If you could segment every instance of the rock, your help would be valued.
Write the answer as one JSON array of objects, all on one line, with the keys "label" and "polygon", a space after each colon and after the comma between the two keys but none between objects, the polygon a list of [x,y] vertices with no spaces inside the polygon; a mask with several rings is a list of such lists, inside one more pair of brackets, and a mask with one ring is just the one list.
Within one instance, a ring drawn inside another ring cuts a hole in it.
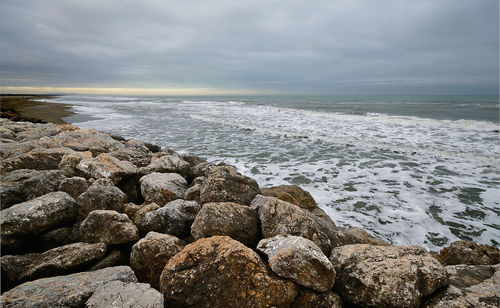
[{"label": "rock", "polygon": [[331,291],[320,293],[311,290],[306,288],[300,288],[298,295],[295,299],[293,303],[291,304],[291,308],[315,307],[316,308],[342,308],[343,306],[342,301],[340,297],[337,293]]},{"label": "rock", "polygon": [[95,181],[88,189],[87,191],[83,193],[76,199],[78,204],[78,213],[79,219],[84,219],[91,211],[98,210],[114,210],[118,212],[122,212],[124,203],[127,201],[127,196],[118,188],[108,183],[104,183],[101,181]]},{"label": "rock", "polygon": [[149,212],[151,212],[159,209],[161,207],[155,203],[149,203],[151,204],[144,205],[137,210],[132,220],[137,227],[140,227],[143,219],[145,215]]},{"label": "rock", "polygon": [[4,237],[40,234],[63,223],[71,222],[76,216],[76,201],[66,193],[62,192],[53,192],[37,198],[23,203],[17,204],[7,209],[1,211],[0,224],[1,228],[2,242]]},{"label": "rock", "polygon": [[58,165],[61,160],[65,154],[72,153],[73,151],[67,148],[54,148],[52,149],[35,149],[27,153],[23,153],[14,157],[11,157],[5,160],[2,160],[1,169],[3,174],[16,170],[22,169],[45,170],[51,170],[58,169]]},{"label": "rock", "polygon": [[332,240],[334,237],[334,231],[330,229],[328,224],[307,211],[297,206],[273,197],[266,197],[258,194],[251,203],[252,208],[256,209],[261,222],[261,230],[264,238],[269,238],[279,234],[286,235],[284,234],[299,236],[309,239],[319,246],[325,255],[329,256],[332,246]]},{"label": "rock", "polygon": [[358,244],[367,244],[385,246],[389,246],[389,243],[380,239],[376,238],[364,230],[360,228],[354,227],[348,227],[350,228],[334,231],[334,238],[332,238],[332,247],[336,247],[345,245]]},{"label": "rock", "polygon": [[191,227],[191,233],[195,240],[216,235],[227,235],[249,247],[255,247],[259,239],[260,232],[258,222],[257,212],[250,207],[231,202],[222,202],[218,203],[205,203],[197,215]]},{"label": "rock", "polygon": [[204,182],[207,179],[204,177],[198,177],[193,180],[192,184],[185,192],[183,198],[186,200],[191,200],[201,204],[200,197],[200,192]]},{"label": "rock", "polygon": [[64,227],[52,230],[42,235],[39,240],[43,249],[44,250],[48,250],[53,248],[80,241],[79,225],[77,223],[76,226],[68,227]]},{"label": "rock", "polygon": [[[423,307],[428,308],[466,307],[482,307],[487,308],[500,306],[500,265],[490,266],[456,265],[460,268],[455,268],[450,271],[450,266],[446,267],[452,277],[451,282],[452,284],[448,288],[437,294],[428,300]],[[484,270],[486,267],[490,267],[494,273],[486,279],[487,276]],[[466,274],[466,279],[457,276],[453,277],[455,274]],[[457,280],[461,281],[459,285],[453,285]]]},{"label": "rock", "polygon": [[489,265],[471,265],[462,264],[458,265],[453,265],[445,267],[448,274],[449,278],[450,285],[460,288],[466,288],[478,284],[487,279],[491,278],[494,274],[498,267],[493,266]]},{"label": "rock", "polygon": [[456,241],[449,246],[442,249],[437,257],[440,262],[445,265],[465,264],[474,265],[491,265],[500,263],[500,250],[495,247],[483,244],[479,245],[472,241]]},{"label": "rock", "polygon": [[160,291],[164,294],[166,306],[201,307],[254,307],[285,306],[291,303],[297,294],[297,289],[294,283],[275,277],[254,251],[240,243],[226,236],[216,236],[209,238],[205,238],[188,245],[184,249],[169,260],[160,277]]},{"label": "rock", "polygon": [[141,192],[144,198],[148,202],[153,202],[159,205],[164,205],[171,201],[182,197],[187,188],[187,182],[181,175],[174,173],[152,173],[142,177],[140,180],[141,186]]},{"label": "rock", "polygon": [[235,167],[231,166],[218,166],[211,169],[207,176],[207,178],[200,190],[200,199],[201,203],[216,202],[233,202],[244,205],[249,205],[253,198],[260,193],[259,187],[255,180],[242,175],[237,172]]},{"label": "rock", "polygon": [[86,179],[82,177],[73,177],[69,178],[66,178],[62,180],[60,184],[58,189],[59,191],[63,191],[67,193],[71,196],[76,199],[79,195],[83,193],[88,189],[89,185]]},{"label": "rock", "polygon": [[141,224],[141,231],[146,232],[154,231],[156,232],[170,234],[183,238],[189,236],[191,231],[191,226],[194,220],[201,208],[199,204],[193,201],[187,201],[181,199],[175,200],[168,203],[160,209],[146,213]]},{"label": "rock", "polygon": [[130,252],[126,249],[117,249],[110,252],[103,258],[90,268],[89,271],[94,271],[100,269],[122,265],[128,265],[130,256]]},{"label": "rock", "polygon": [[172,235],[158,233],[156,232],[149,232],[146,237],[138,241],[132,248],[132,252],[130,256],[130,265],[136,274],[140,282],[147,282],[154,288],[159,289],[159,278],[165,266],[169,259],[181,251],[186,244],[185,242]]},{"label": "rock", "polygon": [[22,284],[4,293],[1,298],[2,303],[2,307],[8,308],[17,307],[82,307],[90,296],[94,293],[97,288],[111,281],[136,282],[136,278],[131,268],[126,266],[120,266],[100,270],[92,272],[86,272],[54,277],[40,279]]},{"label": "rock", "polygon": [[85,307],[88,308],[114,307],[119,308],[163,308],[164,306],[163,295],[159,292],[148,285],[144,283],[138,283],[117,281],[113,281],[107,283],[96,289],[94,293],[87,301]]},{"label": "rock", "polygon": [[133,222],[136,213],[141,207],[142,206],[132,203],[127,203],[123,205],[123,211]]},{"label": "rock", "polygon": [[315,243],[305,238],[301,237],[286,235],[278,235],[274,237],[262,240],[258,243],[257,250],[267,255],[269,264],[274,273],[283,278],[289,279],[302,286],[321,292],[325,292],[332,289],[335,281],[335,271],[332,264]]},{"label": "rock", "polygon": [[216,167],[214,164],[207,162],[203,162],[191,167],[192,168],[192,172],[193,178],[200,177],[206,177],[210,171],[211,170]]},{"label": "rock", "polygon": [[19,284],[20,278],[21,273],[25,271],[27,267],[33,263],[40,258],[40,254],[36,253],[29,253],[31,254],[17,255],[1,255],[1,280],[2,292],[4,292]]},{"label": "rock", "polygon": [[32,280],[45,277],[67,274],[71,273],[93,263],[105,256],[107,248],[106,244],[100,243],[96,244],[78,243],[71,244],[49,250],[43,253],[20,274],[20,280]]},{"label": "rock", "polygon": [[143,142],[134,140],[130,140],[125,143],[125,148],[108,153],[112,156],[122,161],[127,161],[133,164],[138,167],[145,167],[150,163],[152,155],[151,151],[147,148]]},{"label": "rock", "polygon": [[108,154],[104,153],[99,155],[95,158],[88,159],[82,159],[76,168],[84,177],[98,179],[102,178],[110,180],[113,184],[117,184],[121,180],[127,177],[130,177],[135,175],[137,171],[136,167],[132,163],[125,161],[121,161],[114,157]]},{"label": "rock", "polygon": [[122,143],[114,139],[108,134],[102,133],[92,129],[80,129],[76,130],[65,131],[53,137],[52,138],[52,142],[57,145],[67,147],[72,149],[76,151],[88,151],[93,148],[101,148],[108,152],[115,151],[125,147]]},{"label": "rock", "polygon": [[66,176],[71,177],[76,176],[78,172],[77,167],[81,160],[85,159],[89,160],[92,159],[92,154],[89,150],[85,152],[76,152],[65,154],[62,158],[58,165],[58,167]]},{"label": "rock", "polygon": [[185,177],[189,175],[191,171],[191,167],[189,163],[185,161],[177,155],[167,155],[157,158],[153,157],[149,165],[140,169],[139,173],[144,175],[152,173],[175,173],[180,174]]},{"label": "rock", "polygon": [[14,204],[20,203],[47,194],[47,193],[56,191],[64,177],[62,171],[52,170],[43,171],[27,170],[22,169],[11,172],[0,178],[0,196],[2,209],[12,206]]},{"label": "rock", "polygon": [[200,157],[190,153],[180,154],[180,158],[187,162],[188,162],[191,167],[197,166],[198,164],[206,162],[206,160]]},{"label": "rock", "polygon": [[423,299],[435,291],[448,285],[448,275],[444,267],[423,248],[416,246],[376,246],[365,244],[356,244],[333,248],[330,259],[337,273],[335,287],[344,300],[353,305],[385,307],[417,307],[421,304]]},{"label": "rock", "polygon": [[80,231],[83,242],[94,243],[105,243],[109,245],[133,242],[139,240],[139,235],[137,227],[133,223],[126,214],[121,214],[115,211],[109,210],[96,210],[91,212],[82,223],[80,227]]}]

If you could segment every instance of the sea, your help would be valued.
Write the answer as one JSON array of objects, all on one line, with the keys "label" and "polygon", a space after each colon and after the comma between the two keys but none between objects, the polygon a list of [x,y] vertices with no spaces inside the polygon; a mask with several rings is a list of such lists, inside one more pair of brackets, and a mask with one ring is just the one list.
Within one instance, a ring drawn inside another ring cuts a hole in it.
[{"label": "sea", "polygon": [[193,153],[215,163],[222,162],[235,165],[241,173],[256,179],[261,187],[295,183],[310,192],[320,206],[337,225],[361,227],[375,235],[396,245],[416,244],[435,252],[457,240],[470,240],[500,247],[500,157],[499,96],[236,96],[182,97],[65,95],[46,101],[71,105],[76,115],[65,120],[84,128],[91,128],[145,141],[169,148],[181,153]]}]

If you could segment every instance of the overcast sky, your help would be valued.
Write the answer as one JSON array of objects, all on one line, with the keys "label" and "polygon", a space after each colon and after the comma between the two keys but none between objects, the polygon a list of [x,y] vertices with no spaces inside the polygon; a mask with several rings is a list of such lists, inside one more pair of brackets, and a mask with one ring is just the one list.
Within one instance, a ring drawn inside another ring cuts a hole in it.
[{"label": "overcast sky", "polygon": [[0,5],[0,49],[1,85],[6,93],[6,87],[104,88],[207,89],[214,91],[304,94],[499,94],[499,0],[402,0],[366,1],[356,0],[334,1],[163,1],[57,0],[43,1],[1,0]]}]

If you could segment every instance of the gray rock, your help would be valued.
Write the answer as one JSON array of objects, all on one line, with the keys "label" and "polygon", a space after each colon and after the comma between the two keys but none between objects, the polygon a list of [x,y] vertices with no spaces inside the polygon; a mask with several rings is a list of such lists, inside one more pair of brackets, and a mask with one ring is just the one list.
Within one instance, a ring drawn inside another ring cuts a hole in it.
[{"label": "gray rock", "polygon": [[90,296],[94,293],[97,288],[111,281],[136,282],[136,278],[131,268],[126,266],[120,266],[100,270],[92,272],[86,272],[54,277],[40,279],[20,285],[4,293],[1,298],[2,306],[6,308],[21,307],[82,307]]},{"label": "gray rock", "polygon": [[223,202],[219,203],[205,203],[197,215],[191,227],[191,233],[195,240],[216,235],[227,235],[249,247],[255,247],[259,239],[259,229],[257,212],[253,208],[235,203],[229,202]]},{"label": "gray rock", "polygon": [[137,168],[131,163],[127,161],[122,161],[108,154],[104,153],[94,158],[89,159],[87,158],[80,161],[76,168],[84,177],[98,179],[103,178],[108,179],[115,184],[124,178],[134,176],[137,172]]},{"label": "gray rock", "polygon": [[85,267],[86,265],[90,265],[105,256],[107,248],[106,244],[100,243],[96,244],[78,243],[71,244],[49,250],[43,253],[20,274],[20,280],[32,280],[45,277],[67,274],[72,273]]},{"label": "gray rock", "polygon": [[152,158],[151,163],[147,166],[140,169],[139,173],[145,175],[151,173],[176,173],[180,174],[185,177],[189,175],[191,171],[191,167],[189,163],[185,161],[177,155],[166,155],[158,158],[154,157]]},{"label": "gray rock", "polygon": [[182,176],[176,173],[152,173],[142,177],[140,180],[142,197],[148,202],[154,202],[161,206],[171,201],[182,197],[187,188],[187,182]]},{"label": "gray rock", "polygon": [[256,181],[248,177],[242,175],[237,172],[235,167],[231,166],[218,166],[211,169],[208,173],[200,191],[200,199],[201,203],[216,202],[233,202],[244,205],[249,205],[255,196],[260,193],[260,189]]},{"label": "gray rock", "polygon": [[70,177],[72,178],[67,178],[62,180],[60,184],[58,189],[59,191],[63,191],[67,193],[71,196],[76,199],[77,197],[83,193],[88,189],[89,185],[86,179],[82,177]]},{"label": "gray rock", "polygon": [[152,157],[152,153],[145,143],[141,141],[133,140],[126,141],[124,144],[125,147],[109,153],[109,154],[118,159],[122,161],[127,161],[132,163],[138,167],[142,167],[147,166],[150,162]]},{"label": "gray rock", "polygon": [[41,246],[44,250],[48,250],[57,247],[76,242],[80,242],[79,224],[78,223],[70,227],[64,227],[55,229],[48,232],[42,235],[40,239]]},{"label": "gray rock", "polygon": [[1,255],[1,265],[2,293],[9,289],[19,284],[21,280],[20,276],[28,267],[30,265],[40,258],[40,253],[29,253],[31,254],[17,255]]},{"label": "gray rock", "polygon": [[55,148],[49,149],[37,148],[27,153],[23,153],[19,155],[2,160],[1,167],[2,173],[10,172],[16,170],[22,169],[45,170],[53,170],[58,169],[58,165],[64,155],[69,153],[73,153],[74,151],[68,148]]},{"label": "gray rock", "polygon": [[159,209],[161,207],[155,203],[149,203],[151,204],[146,204],[142,206],[135,212],[134,217],[132,220],[137,227],[140,228],[141,226],[142,221],[145,215],[149,212],[151,212]]},{"label": "gray rock", "polygon": [[180,157],[181,158],[185,161],[188,162],[191,167],[197,166],[198,164],[206,162],[206,160],[205,159],[190,153],[184,153],[186,154],[181,154]]},{"label": "gray rock", "polygon": [[478,284],[483,281],[492,277],[499,266],[485,265],[471,265],[461,264],[459,265],[451,265],[445,267],[448,274],[449,278],[450,285],[460,288],[466,288]]},{"label": "gray rock", "polygon": [[79,219],[84,219],[92,210],[114,210],[118,212],[122,212],[124,203],[127,201],[127,196],[118,188],[112,185],[104,183],[101,181],[95,181],[88,189],[87,191],[83,193],[76,199],[78,204],[78,213]]},{"label": "gray rock", "polygon": [[207,162],[203,162],[191,167],[192,168],[192,174],[194,178],[199,177],[206,177],[210,171],[211,170],[216,167],[213,163]]},{"label": "gray rock", "polygon": [[58,167],[66,176],[71,177],[76,176],[78,172],[77,167],[81,160],[86,159],[92,159],[92,154],[89,150],[85,152],[76,152],[65,154],[62,158],[58,165]]},{"label": "gray rock", "polygon": [[335,271],[332,264],[315,243],[305,238],[301,237],[286,235],[278,235],[274,237],[262,240],[258,243],[257,250],[267,255],[269,264],[272,270],[279,276],[293,281],[298,284],[320,292],[325,292],[331,289],[335,282]]},{"label": "gray rock", "polygon": [[109,245],[116,244],[120,244],[132,242],[139,240],[139,233],[137,228],[126,214],[121,214],[115,211],[109,210],[96,210],[91,212],[82,223],[80,227],[80,231],[83,242],[94,243],[105,243]]},{"label": "gray rock", "polygon": [[63,223],[71,222],[76,216],[76,203],[74,199],[66,193],[62,192],[53,192],[37,198],[23,203],[17,204],[1,212],[0,222],[2,239],[5,237],[40,234]]},{"label": "gray rock", "polygon": [[20,203],[46,194],[57,190],[61,182],[65,177],[61,171],[53,170],[46,170],[40,171],[23,169],[11,172],[0,178],[0,196],[2,209],[12,206],[14,204]]},{"label": "gray rock", "polygon": [[166,306],[183,307],[258,307],[287,306],[293,301],[297,293],[297,287],[293,282],[281,279],[275,276],[262,261],[255,251],[226,236],[215,236],[210,238],[205,238],[188,245],[180,252],[170,259],[164,269],[160,278],[160,291],[164,294]]},{"label": "gray rock", "polygon": [[180,199],[179,200],[175,200],[168,203],[160,209],[146,213],[141,223],[141,231],[146,232],[154,231],[156,232],[170,234],[183,238],[190,235],[191,226],[196,216],[200,210],[200,205],[193,201],[187,201]]},{"label": "gray rock", "polygon": [[343,306],[341,298],[337,293],[331,291],[319,293],[306,288],[300,288],[297,296],[292,304],[291,303],[291,308],[302,308],[306,307],[325,308],[342,308]]},{"label": "gray rock", "polygon": [[93,295],[87,300],[85,307],[88,308],[162,308],[164,307],[163,295],[159,292],[148,285],[144,283],[127,283],[119,281],[112,281],[97,288]]},{"label": "gray rock", "polygon": [[373,236],[366,231],[360,228],[354,227],[348,227],[350,228],[338,230],[333,232],[333,236],[331,239],[333,248],[335,247],[354,244],[367,244],[385,246],[391,245],[387,242],[377,238]]},{"label": "gray rock", "polygon": [[169,259],[181,251],[186,244],[185,242],[172,235],[164,234],[153,232],[149,232],[146,237],[140,240],[132,247],[132,251],[130,257],[130,265],[136,274],[140,282],[147,282],[154,288],[158,289],[160,275]]},{"label": "gray rock", "polygon": [[201,204],[200,197],[200,192],[204,182],[207,179],[204,177],[198,177],[193,180],[193,181],[191,185],[185,192],[183,198],[186,200],[190,200],[195,201]]},{"label": "gray rock", "polygon": [[376,246],[365,244],[356,244],[333,248],[330,259],[337,273],[335,287],[344,300],[351,304],[362,306],[393,307],[418,307],[425,298],[437,290],[448,285],[448,275],[444,267],[423,248],[416,246]]},{"label": "gray rock", "polygon": [[330,229],[328,224],[307,211],[297,206],[273,197],[266,197],[259,195],[254,198],[251,204],[252,208],[256,209],[261,222],[261,227],[263,238],[269,238],[279,234],[300,236],[309,239],[319,246],[325,255],[329,256],[332,246],[332,240],[334,237],[334,230]]},{"label": "gray rock", "polygon": [[[51,142],[55,145],[64,146],[72,149],[76,151],[88,151],[93,148],[101,148],[108,152],[115,151],[124,147],[124,146],[121,142],[114,139],[108,134],[102,133],[97,131],[93,129],[75,129],[77,130],[64,131],[55,136],[51,137]],[[53,145],[48,147],[54,147]]]}]

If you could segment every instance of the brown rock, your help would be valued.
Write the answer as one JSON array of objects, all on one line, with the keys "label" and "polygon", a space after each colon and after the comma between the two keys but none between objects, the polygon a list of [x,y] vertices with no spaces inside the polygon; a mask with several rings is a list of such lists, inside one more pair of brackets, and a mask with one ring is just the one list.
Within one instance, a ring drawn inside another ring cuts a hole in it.
[{"label": "brown rock", "polygon": [[78,152],[68,153],[64,155],[58,165],[58,167],[66,176],[71,177],[76,176],[77,174],[77,167],[81,160],[86,159],[92,159],[92,154],[89,150],[85,152]]},{"label": "brown rock", "polygon": [[139,228],[145,215],[149,212],[155,211],[156,210],[160,208],[160,206],[155,203],[152,203],[144,205],[137,210],[132,220],[137,227]]},{"label": "brown rock", "polygon": [[142,177],[140,180],[141,186],[141,192],[144,198],[148,202],[154,202],[161,206],[171,201],[181,198],[187,188],[187,182],[182,176],[176,173],[152,173]]},{"label": "brown rock", "polygon": [[147,166],[139,170],[139,174],[160,173],[175,173],[180,174],[185,177],[187,177],[191,171],[191,167],[188,162],[184,161],[183,159],[176,155],[167,155],[159,157],[154,157],[151,159],[151,163]]},{"label": "brown rock", "polygon": [[334,231],[334,237],[332,240],[332,247],[336,247],[345,245],[358,244],[367,244],[383,246],[389,246],[390,243],[374,237],[366,231],[360,228],[354,227],[348,227],[350,228]]},{"label": "brown rock", "polygon": [[249,247],[255,247],[259,239],[259,230],[257,213],[253,208],[235,203],[229,202],[223,202],[219,203],[205,203],[197,215],[191,227],[191,233],[195,240],[216,235],[227,235]]},{"label": "brown rock", "polygon": [[128,265],[130,256],[130,252],[126,249],[115,249],[107,254],[107,255],[90,268],[88,271],[93,271],[101,269],[108,267],[111,267],[123,265]]},{"label": "brown rock", "polygon": [[58,165],[61,160],[65,154],[71,153],[75,152],[73,150],[66,148],[57,148],[47,149],[39,148],[31,151],[27,153],[23,153],[14,157],[11,157],[5,160],[2,160],[1,169],[3,174],[16,170],[22,169],[45,170],[51,170],[58,169]]},{"label": "brown rock", "polygon": [[364,244],[357,244],[338,247],[333,249],[330,258],[337,274],[335,288],[344,300],[352,304],[362,306],[391,307],[418,307],[424,299],[435,291],[448,285],[448,275],[444,267],[423,248],[416,246],[376,246]]},{"label": "brown rock", "polygon": [[109,245],[133,242],[139,240],[139,235],[137,227],[133,223],[126,214],[121,214],[115,211],[109,210],[95,210],[90,213],[80,226],[80,232],[83,241],[90,243],[105,243]]},{"label": "brown rock", "polygon": [[131,163],[126,161],[122,161],[108,154],[104,153],[94,158],[89,159],[87,158],[80,161],[76,168],[84,177],[98,179],[103,178],[108,179],[115,184],[124,178],[133,176],[137,173],[137,168]]},{"label": "brown rock", "polygon": [[240,243],[226,236],[213,236],[215,237],[201,239],[192,244],[188,245],[180,252],[170,259],[164,269],[160,278],[160,291],[164,294],[166,305],[189,307],[258,307],[285,306],[291,304],[297,293],[297,289],[293,282],[280,279],[274,276],[254,251]]},{"label": "brown rock", "polygon": [[62,180],[59,186],[59,191],[63,191],[67,193],[71,196],[76,199],[79,195],[83,193],[88,189],[89,185],[86,179],[82,177],[70,177],[72,178],[67,178]]},{"label": "brown rock", "polygon": [[132,203],[127,203],[123,205],[123,211],[133,222],[136,213],[141,207],[142,206]]},{"label": "brown rock", "polygon": [[474,265],[492,265],[500,263],[500,251],[498,248],[488,245],[483,244],[479,245],[472,241],[456,241],[449,246],[442,249],[437,257],[440,262],[445,265],[465,264]]},{"label": "brown rock", "polygon": [[104,181],[95,181],[89,188],[76,199],[78,204],[78,212],[79,219],[84,219],[91,211],[98,210],[114,210],[118,212],[122,212],[124,203],[127,201],[127,196],[118,188]]},{"label": "brown rock", "polygon": [[340,297],[337,293],[330,291],[321,293],[305,288],[300,288],[298,295],[295,299],[291,306],[293,308],[303,308],[307,307],[322,308],[342,308],[343,306],[342,301]]},{"label": "brown rock", "polygon": [[164,234],[153,232],[149,232],[146,237],[137,242],[132,248],[132,252],[130,256],[130,264],[137,276],[140,282],[147,282],[154,288],[159,289],[159,278],[165,266],[170,259],[172,257],[182,250],[186,244],[185,242],[172,235]]},{"label": "brown rock", "polygon": [[19,284],[21,279],[20,276],[26,269],[30,265],[40,258],[40,253],[29,253],[31,254],[17,255],[1,255],[1,274],[2,292],[4,292]]}]

